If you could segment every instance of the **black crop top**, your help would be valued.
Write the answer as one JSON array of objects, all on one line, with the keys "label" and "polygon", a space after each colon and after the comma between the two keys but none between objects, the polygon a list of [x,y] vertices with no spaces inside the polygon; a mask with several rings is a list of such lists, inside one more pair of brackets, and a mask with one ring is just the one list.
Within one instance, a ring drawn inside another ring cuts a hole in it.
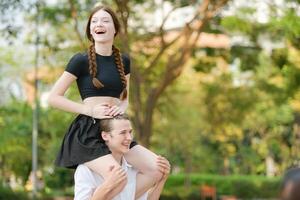
[{"label": "black crop top", "polygon": [[[69,72],[77,77],[77,80],[76,80],[80,95],[82,100],[88,97],[99,96],[107,96],[119,98],[121,93],[123,89],[123,85],[121,81],[119,73],[116,66],[113,53],[111,56],[103,56],[96,53],[97,71],[97,76],[96,74],[97,79],[103,83],[104,87],[99,89],[94,86],[92,82],[92,78],[89,72],[88,56],[86,53],[82,54],[78,53],[72,57],[67,65],[65,71]],[[126,55],[122,55],[122,59],[124,67],[125,75],[130,74],[130,58]]]}]

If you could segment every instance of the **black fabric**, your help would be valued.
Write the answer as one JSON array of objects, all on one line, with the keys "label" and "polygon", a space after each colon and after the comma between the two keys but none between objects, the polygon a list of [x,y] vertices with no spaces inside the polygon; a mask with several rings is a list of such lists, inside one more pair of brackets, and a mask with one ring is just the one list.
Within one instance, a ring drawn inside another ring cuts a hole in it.
[{"label": "black fabric", "polygon": [[[56,159],[55,163],[57,166],[69,168],[76,168],[80,164],[93,160],[97,158],[111,153],[108,147],[105,143],[100,134],[99,119],[94,119],[88,116],[79,114],[71,124],[67,132],[64,137],[61,147]],[[131,148],[137,144],[136,140],[131,142],[130,147]]]},{"label": "black fabric", "polygon": [[[123,85],[121,81],[119,73],[117,69],[117,65],[115,63],[114,55],[108,56],[103,56],[96,53],[97,73],[97,77],[105,87],[98,89],[92,84],[92,80],[91,76],[89,72],[89,67],[88,56],[85,52],[85,54],[78,53],[71,58],[65,70],[70,73],[77,77],[77,84],[82,100],[88,97],[99,96],[107,96],[119,98],[121,93],[123,90]],[[125,75],[130,74],[130,58],[126,55],[122,54],[122,59],[124,66]]]}]

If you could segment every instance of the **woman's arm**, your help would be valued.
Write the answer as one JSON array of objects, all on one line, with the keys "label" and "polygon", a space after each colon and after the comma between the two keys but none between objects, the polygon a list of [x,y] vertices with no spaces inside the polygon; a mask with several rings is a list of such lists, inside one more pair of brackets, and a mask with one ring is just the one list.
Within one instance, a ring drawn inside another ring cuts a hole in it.
[{"label": "woman's arm", "polygon": [[126,89],[127,91],[127,97],[123,100],[120,102],[119,106],[124,113],[127,109],[129,104],[129,90],[130,78],[130,74],[128,74],[124,77],[126,77],[127,85]]},{"label": "woman's arm", "polygon": [[82,114],[90,116],[92,115],[91,108],[83,104],[75,102],[70,100],[63,96],[72,83],[76,80],[76,76],[70,73],[65,71],[59,78],[51,90],[48,99],[49,106],[50,105],[61,110],[74,113]]}]

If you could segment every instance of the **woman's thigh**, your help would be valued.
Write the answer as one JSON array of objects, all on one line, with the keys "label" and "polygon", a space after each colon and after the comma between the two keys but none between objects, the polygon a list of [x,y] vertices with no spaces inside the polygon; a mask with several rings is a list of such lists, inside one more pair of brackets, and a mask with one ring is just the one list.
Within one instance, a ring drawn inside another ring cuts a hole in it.
[{"label": "woman's thigh", "polygon": [[157,164],[157,155],[151,151],[144,147],[140,145],[136,145],[133,147],[124,155],[127,162],[133,166],[139,171],[145,174],[152,174],[158,171]]},{"label": "woman's thigh", "polygon": [[[162,176],[162,175],[159,171],[157,165],[157,155],[151,151],[140,145],[136,145],[133,147],[124,155],[126,160],[130,164],[136,169],[142,173],[149,176],[149,178],[154,179],[153,181],[155,181],[159,180]],[[109,170],[111,166],[120,166],[120,164],[115,160],[111,154],[107,154],[109,155],[102,156],[98,158],[87,162],[83,164],[87,166],[87,167],[103,177],[105,179],[107,178],[109,174]]]},{"label": "woman's thigh", "polygon": [[102,156],[93,160],[89,161],[83,164],[85,165],[90,169],[92,170],[103,177],[105,179],[108,177],[110,168],[112,166],[120,166],[120,165],[114,158],[111,154],[107,154],[109,155]]}]

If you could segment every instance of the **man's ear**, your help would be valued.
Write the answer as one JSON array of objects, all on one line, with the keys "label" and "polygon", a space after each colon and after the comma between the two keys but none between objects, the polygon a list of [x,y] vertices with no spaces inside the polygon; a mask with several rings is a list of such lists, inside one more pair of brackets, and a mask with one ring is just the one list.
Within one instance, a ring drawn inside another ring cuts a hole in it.
[{"label": "man's ear", "polygon": [[108,137],[109,133],[104,131],[101,131],[101,136],[104,141],[107,141],[108,139]]}]

